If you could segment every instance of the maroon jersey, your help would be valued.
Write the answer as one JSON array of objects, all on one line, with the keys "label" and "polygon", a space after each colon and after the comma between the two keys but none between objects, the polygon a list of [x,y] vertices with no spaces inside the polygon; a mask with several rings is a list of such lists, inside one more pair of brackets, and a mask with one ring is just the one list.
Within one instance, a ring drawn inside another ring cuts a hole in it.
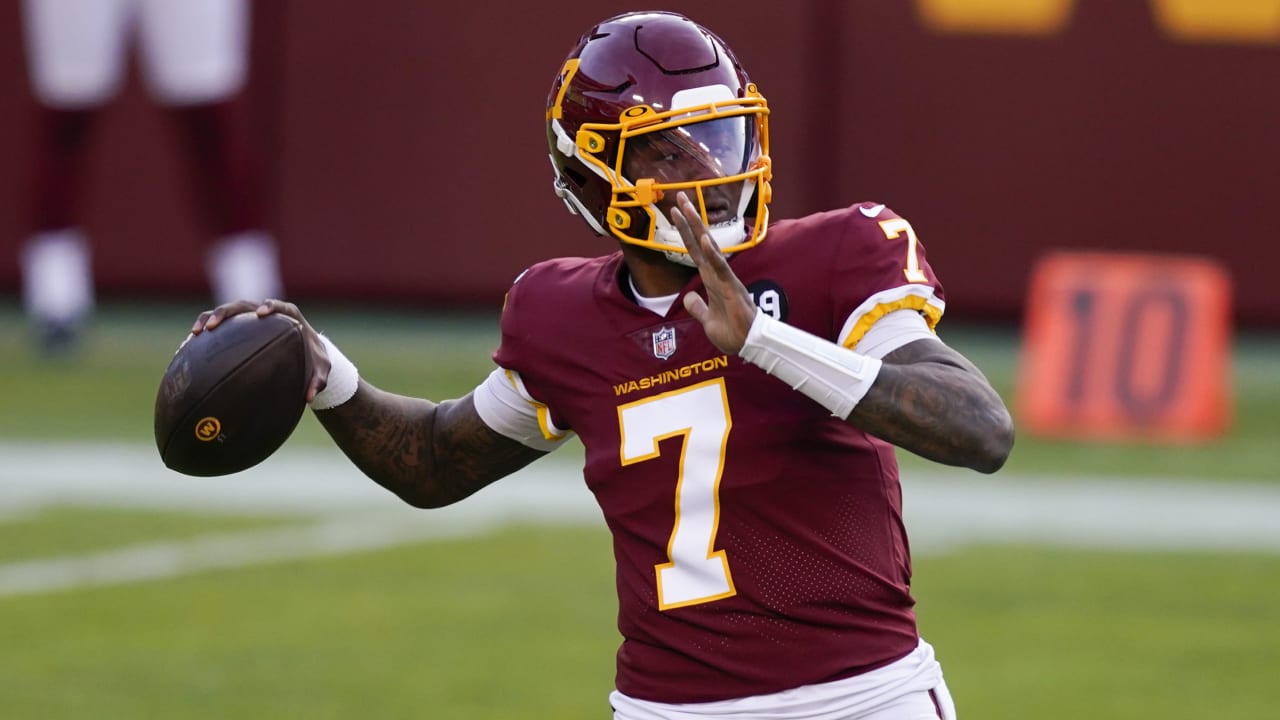
[{"label": "maroon jersey", "polygon": [[[617,689],[632,697],[665,703],[702,702],[761,694],[851,676],[901,658],[918,645],[897,466],[893,447],[856,429],[767,373],[715,348],[679,301],[661,318],[631,299],[621,253],[604,257],[550,260],[533,266],[515,283],[507,297],[496,363],[520,374],[530,395],[546,406],[555,427],[574,430],[586,448],[584,475],[613,534],[621,643],[617,660]],[[765,312],[819,336],[852,346],[874,319],[893,309],[916,308],[933,323],[941,313],[943,294],[908,224],[889,210],[868,204],[777,223],[760,246],[732,255],[731,266]],[[703,290],[696,275],[686,290]]]}]

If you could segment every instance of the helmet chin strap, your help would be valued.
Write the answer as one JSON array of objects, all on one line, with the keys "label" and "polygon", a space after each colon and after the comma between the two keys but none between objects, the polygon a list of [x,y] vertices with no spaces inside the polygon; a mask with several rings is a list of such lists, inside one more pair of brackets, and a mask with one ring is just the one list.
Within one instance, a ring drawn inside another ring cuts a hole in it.
[{"label": "helmet chin strap", "polygon": [[[682,249],[678,250],[662,251],[667,259],[676,263],[692,267],[697,266],[688,251],[683,251],[684,243],[678,230],[658,212],[654,238],[658,243]],[[745,238],[744,219],[740,216],[728,222],[708,229],[715,245],[723,251],[723,248],[741,244]]]}]

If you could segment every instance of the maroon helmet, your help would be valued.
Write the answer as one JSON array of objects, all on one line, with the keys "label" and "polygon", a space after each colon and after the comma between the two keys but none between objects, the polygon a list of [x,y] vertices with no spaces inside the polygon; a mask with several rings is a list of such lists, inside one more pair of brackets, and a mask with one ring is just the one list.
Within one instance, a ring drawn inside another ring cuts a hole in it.
[{"label": "maroon helmet", "polygon": [[696,204],[722,253],[746,249],[763,240],[767,230],[771,169],[768,153],[767,104],[730,50],[716,35],[679,14],[664,12],[627,13],[601,22],[582,36],[553,83],[547,102],[546,121],[557,194],[600,235],[611,235],[624,242],[661,251],[677,263],[692,264],[677,231],[656,205],[666,196],[684,190]]}]

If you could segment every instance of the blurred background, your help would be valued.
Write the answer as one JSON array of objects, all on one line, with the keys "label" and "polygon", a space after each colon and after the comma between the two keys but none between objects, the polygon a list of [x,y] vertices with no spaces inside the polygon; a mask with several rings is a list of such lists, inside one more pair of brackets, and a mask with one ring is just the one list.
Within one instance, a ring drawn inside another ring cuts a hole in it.
[{"label": "blurred background", "polygon": [[[950,317],[1010,322],[1019,318],[1032,262],[1049,248],[1108,248],[1203,253],[1219,257],[1233,272],[1241,322],[1280,324],[1280,303],[1270,291],[1269,273],[1280,261],[1280,214],[1272,212],[1280,163],[1279,18],[1269,0],[807,0],[785,6],[751,0],[730,4],[707,1],[673,5],[726,37],[770,101],[777,216],[788,217],[874,198],[910,218],[947,285]],[[251,71],[243,99],[250,107],[287,289],[293,297],[492,307],[519,270],[544,256],[606,253],[557,202],[551,201],[542,115],[550,80],[583,28],[632,4],[564,1],[551,12],[536,4],[421,3],[404,0],[271,0],[254,3]],[[98,287],[105,296],[163,297],[200,295],[206,284],[201,255],[209,234],[200,225],[174,134],[134,76],[94,131],[82,219],[93,230]],[[6,0],[0,13],[0,158],[0,264],[0,292],[18,287],[17,244],[26,233],[18,207],[33,118],[16,0]]]},{"label": "blurred background", "polygon": [[[33,717],[283,717],[606,717],[615,638],[609,543],[568,448],[543,471],[431,517],[402,513],[347,466],[309,415],[281,454],[240,477],[198,481],[166,472],[151,445],[151,407],[160,375],[194,317],[217,297],[214,249],[229,232],[252,228],[272,241],[284,290],[379,386],[440,399],[465,393],[488,372],[502,294],[522,268],[545,257],[610,253],[551,193],[543,115],[549,84],[581,32],[608,15],[643,8],[619,2],[434,3],[411,0],[258,0],[249,4],[245,81],[209,104],[240,133],[224,155],[200,156],[201,116],[159,107],[138,53],[129,54],[119,91],[84,124],[55,126],[33,86],[20,0],[0,0],[0,393],[0,702]],[[1280,472],[1280,301],[1270,277],[1280,262],[1280,0],[685,0],[666,4],[715,30],[735,51],[770,102],[775,218],[878,200],[910,219],[948,293],[942,336],[981,365],[1016,412],[1020,441],[1005,472],[984,478],[902,458],[922,620],[965,717],[1272,717],[1268,688],[1280,666]],[[87,237],[97,304],[72,352],[49,354],[23,310],[21,256],[52,214]],[[75,127],[84,153],[72,173],[43,154],[53,127]],[[48,210],[49,166],[63,169],[65,205]]]}]

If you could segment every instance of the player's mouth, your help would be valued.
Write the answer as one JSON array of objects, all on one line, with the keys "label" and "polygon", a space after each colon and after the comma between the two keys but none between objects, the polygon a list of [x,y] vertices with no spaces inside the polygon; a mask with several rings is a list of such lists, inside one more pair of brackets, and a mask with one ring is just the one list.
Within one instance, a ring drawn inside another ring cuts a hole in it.
[{"label": "player's mouth", "polygon": [[708,199],[705,206],[707,223],[710,228],[725,226],[729,225],[737,219],[733,210],[728,202],[723,200],[714,200]]}]

